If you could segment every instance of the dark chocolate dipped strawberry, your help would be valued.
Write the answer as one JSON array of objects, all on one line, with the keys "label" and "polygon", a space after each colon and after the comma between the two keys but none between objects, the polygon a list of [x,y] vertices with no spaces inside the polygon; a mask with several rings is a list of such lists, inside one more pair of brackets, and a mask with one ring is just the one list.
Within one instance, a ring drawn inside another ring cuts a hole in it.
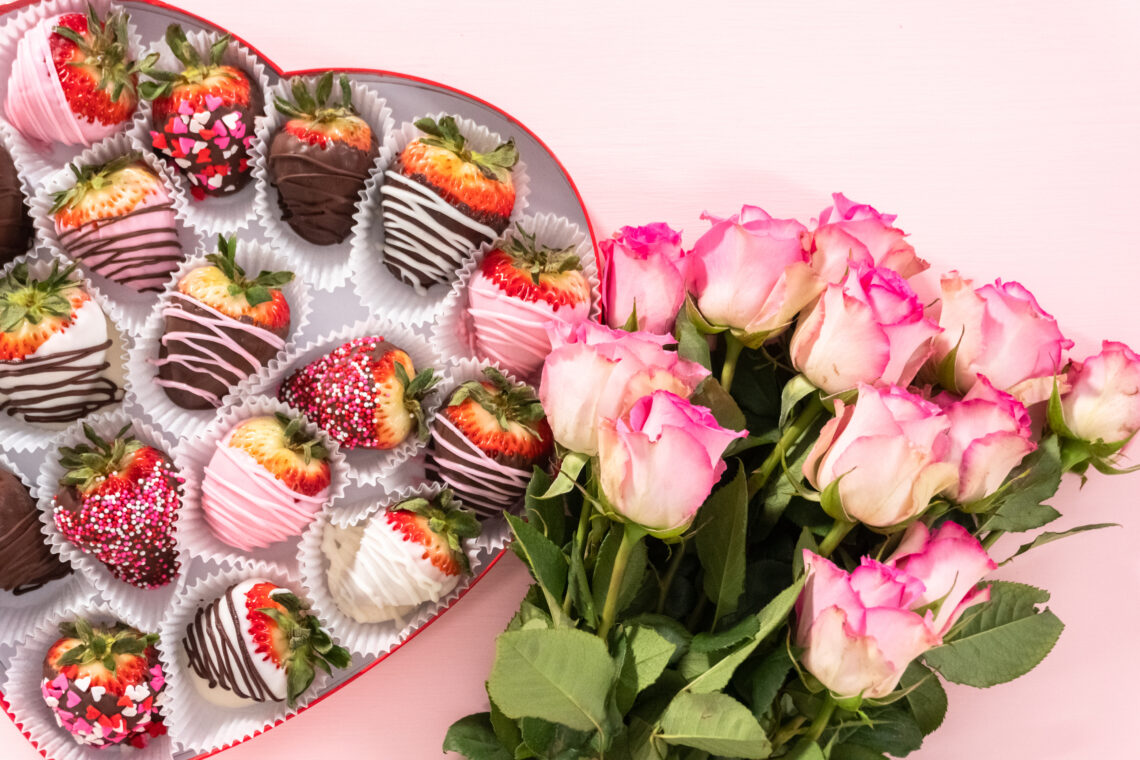
[{"label": "dark chocolate dipped strawberry", "polygon": [[513,383],[495,368],[484,368],[486,380],[465,382],[455,389],[446,405],[436,416],[431,425],[431,436],[426,469],[452,488],[462,501],[483,516],[493,516],[516,504],[524,495],[534,467],[545,465],[552,451],[552,434],[540,403],[529,386]]},{"label": "dark chocolate dipped strawberry", "polygon": [[377,137],[353,106],[351,86],[347,76],[340,76],[340,96],[338,104],[329,102],[333,87],[333,72],[328,72],[319,79],[313,94],[302,78],[294,79],[292,85],[293,101],[279,97],[275,99],[276,109],[289,119],[273,137],[269,148],[267,166],[270,180],[277,189],[282,218],[300,237],[313,244],[321,246],[339,244],[349,237],[358,199],[379,151]]},{"label": "dark chocolate dipped strawberry", "polygon": [[183,258],[183,251],[177,235],[173,201],[159,176],[143,161],[140,153],[132,152],[101,165],[69,166],[76,180],[72,186],[55,194],[51,212],[60,244],[71,258],[97,274],[141,292],[158,292]]},{"label": "dark chocolate dipped strawberry", "polygon": [[512,171],[518,160],[518,152],[512,139],[485,153],[473,151],[452,116],[444,116],[437,122],[431,118],[421,118],[414,124],[424,135],[409,143],[400,154],[395,167],[385,173],[385,183],[381,189],[384,231],[383,261],[391,274],[423,294],[432,285],[452,280],[466,258],[481,245],[492,241],[507,228],[515,202],[515,189]]},{"label": "dark chocolate dipped strawberry", "polygon": [[180,25],[172,24],[166,30],[166,41],[172,53],[184,65],[180,72],[166,72],[147,65],[142,71],[154,81],[140,84],[140,94],[153,103],[150,137],[154,151],[174,165],[185,176],[196,199],[229,195],[245,187],[252,177],[249,159],[254,139],[255,120],[264,106],[262,93],[245,72],[221,62],[231,39],[228,34],[213,42],[206,60],[189,41]]},{"label": "dark chocolate dipped strawberry", "polygon": [[290,326],[291,307],[280,288],[294,278],[291,272],[261,272],[255,277],[247,277],[243,268],[236,263],[236,238],[218,236],[218,252],[206,257],[210,265],[194,268],[184,275],[163,308],[164,327],[157,362],[158,372],[156,382],[176,405],[189,409],[211,409],[220,406],[222,400],[237,383],[267,364],[285,345]]},{"label": "dark chocolate dipped strawberry", "polygon": [[288,376],[279,388],[278,398],[303,413],[323,429],[344,448],[393,449],[415,433],[423,440],[428,436],[428,430],[421,401],[434,391],[438,380],[431,367],[417,372],[408,354],[379,336],[362,336],[346,343]]},{"label": "dark chocolate dipped strawberry", "polygon": [[65,472],[53,501],[53,519],[60,533],[76,547],[100,561],[119,580],[141,589],[158,588],[173,580],[179,568],[173,527],[181,502],[181,483],[168,456],[163,452],[127,434],[131,425],[125,427],[111,440],[103,440],[89,425],[84,425],[84,432],[88,442],[60,449],[60,462]]},{"label": "dark chocolate dipped strawberry", "polygon": [[18,595],[34,591],[51,581],[68,575],[72,570],[51,549],[41,529],[38,508],[27,487],[19,476],[0,466],[0,589]]},{"label": "dark chocolate dipped strawberry", "polygon": [[21,188],[21,181],[11,156],[4,146],[0,144],[0,267],[27,252],[30,246],[33,234],[33,227]]}]

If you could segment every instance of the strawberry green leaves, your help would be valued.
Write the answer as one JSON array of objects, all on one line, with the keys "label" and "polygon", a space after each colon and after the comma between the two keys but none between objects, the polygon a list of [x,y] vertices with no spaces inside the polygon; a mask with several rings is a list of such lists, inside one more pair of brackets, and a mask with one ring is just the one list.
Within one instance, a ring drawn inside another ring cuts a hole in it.
[{"label": "strawberry green leaves", "polygon": [[481,153],[470,150],[467,146],[467,140],[461,133],[454,117],[449,115],[441,118],[437,121],[428,116],[414,121],[415,127],[428,136],[419,138],[423,144],[451,151],[465,161],[473,164],[488,178],[504,183],[510,175],[510,171],[518,162],[519,154],[512,138],[496,147],[488,153]]}]

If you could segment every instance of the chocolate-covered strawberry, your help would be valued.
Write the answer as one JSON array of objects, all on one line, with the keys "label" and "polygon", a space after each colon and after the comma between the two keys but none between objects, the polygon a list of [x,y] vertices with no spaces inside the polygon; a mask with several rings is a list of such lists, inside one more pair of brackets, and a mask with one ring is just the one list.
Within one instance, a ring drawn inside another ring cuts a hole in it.
[{"label": "chocolate-covered strawberry", "polygon": [[311,93],[303,78],[294,79],[292,85],[293,101],[279,97],[275,99],[276,110],[289,119],[273,137],[269,147],[267,168],[270,180],[277,188],[282,217],[299,236],[311,243],[324,246],[342,243],[351,232],[357,202],[378,153],[378,138],[353,106],[351,86],[347,76],[340,76],[340,102],[329,103],[333,88],[333,72],[328,72],[317,81],[315,93]]},{"label": "chocolate-covered strawberry", "polygon": [[21,181],[11,155],[4,146],[0,144],[0,266],[28,252],[34,231],[21,188]]},{"label": "chocolate-covered strawberry", "polygon": [[456,389],[432,422],[427,468],[453,489],[463,502],[484,516],[493,516],[516,504],[524,495],[534,466],[545,466],[552,450],[552,434],[540,403],[529,386],[513,383],[492,366],[484,369],[485,380],[464,382]]},{"label": "chocolate-covered strawberry", "polygon": [[192,269],[183,276],[163,308],[164,331],[160,341],[156,382],[176,405],[189,409],[210,409],[219,407],[223,398],[240,381],[265,365],[284,347],[290,326],[291,309],[281,287],[293,279],[293,273],[261,271],[256,277],[247,277],[244,269],[236,263],[237,245],[235,236],[218,236],[218,252],[207,256],[208,265]]},{"label": "chocolate-covered strawberry", "polygon": [[349,666],[350,656],[347,650],[335,644],[304,601],[289,590],[266,580],[253,578],[231,586],[221,597],[198,609],[193,620],[187,627],[182,643],[195,686],[206,699],[225,706],[242,706],[250,702],[287,702],[291,708],[314,681],[317,666],[326,672]]},{"label": "chocolate-covered strawberry", "polygon": [[120,130],[132,118],[138,103],[137,72],[145,65],[158,59],[155,55],[138,64],[130,59],[127,16],[124,11],[114,11],[101,20],[91,4],[86,13],[71,12],[47,18],[33,27],[20,39],[8,82],[5,113],[9,121],[27,138],[42,143],[61,143],[71,145],[90,145]]},{"label": "chocolate-covered strawberry", "polygon": [[421,401],[433,391],[438,379],[430,367],[417,373],[409,354],[378,336],[364,336],[352,340],[295,372],[285,379],[278,391],[278,398],[302,412],[324,430],[344,448],[393,449],[415,432],[423,439],[427,437],[428,430]]},{"label": "chocolate-covered strawberry", "polygon": [[198,200],[208,196],[225,196],[242,189],[251,179],[250,152],[254,139],[254,124],[264,105],[260,88],[242,70],[222,62],[231,38],[225,35],[212,44],[205,59],[189,41],[180,25],[172,24],[166,30],[166,41],[172,53],[184,66],[180,72],[161,71],[148,64],[142,71],[155,81],[140,84],[140,94],[153,103],[150,137],[154,151],[177,167],[190,184],[191,193]]},{"label": "chocolate-covered strawberry", "polygon": [[41,695],[61,727],[70,733],[77,743],[95,748],[126,744],[138,748],[146,747],[150,738],[167,733],[157,699],[166,681],[155,647],[158,634],[145,634],[120,622],[109,626],[93,626],[83,618],[60,625],[61,638],[52,644],[44,659]]},{"label": "chocolate-covered strawberry", "polygon": [[38,508],[27,487],[19,476],[0,465],[0,590],[17,595],[32,592],[53,580],[67,576],[72,570],[50,547],[42,532]]},{"label": "chocolate-covered strawberry", "polygon": [[184,255],[177,235],[173,203],[161,179],[143,160],[140,153],[130,153],[100,165],[70,166],[76,181],[71,187],[56,193],[51,211],[59,241],[69,256],[93,272],[138,291],[159,291]]},{"label": "chocolate-covered strawberry", "polygon": [[515,202],[515,190],[512,171],[518,160],[518,153],[512,139],[485,153],[473,150],[452,116],[444,116],[437,122],[431,118],[420,118],[414,125],[424,134],[407,145],[400,154],[395,167],[385,173],[385,182],[381,190],[384,231],[383,261],[392,274],[422,294],[433,285],[453,280],[465,259],[481,245],[492,241],[507,228]]},{"label": "chocolate-covered strawberry", "polygon": [[53,501],[53,519],[60,533],[76,547],[96,558],[119,580],[142,589],[156,588],[169,583],[175,576],[179,568],[173,527],[181,502],[181,481],[165,453],[128,435],[130,425],[124,427],[112,440],[104,440],[87,424],[83,428],[88,442],[60,449],[60,460],[65,472]]}]

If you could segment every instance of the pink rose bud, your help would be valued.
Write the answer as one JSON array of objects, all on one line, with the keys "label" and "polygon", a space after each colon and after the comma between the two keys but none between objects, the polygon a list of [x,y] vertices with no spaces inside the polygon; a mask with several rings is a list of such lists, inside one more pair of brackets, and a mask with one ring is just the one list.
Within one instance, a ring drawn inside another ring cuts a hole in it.
[{"label": "pink rose bud", "polygon": [[835,400],[836,416],[826,423],[803,466],[804,475],[813,486],[821,491],[837,480],[842,509],[849,519],[874,527],[893,526],[924,513],[934,495],[954,486],[958,470],[948,459],[950,452],[949,421],[934,404],[895,386],[878,389],[867,385],[859,385],[857,402],[850,406]]},{"label": "pink rose bud", "polygon": [[869,205],[854,203],[840,193],[834,193],[834,207],[825,209],[821,213],[815,230],[811,233],[809,246],[812,254],[812,265],[826,283],[840,282],[849,266],[880,267],[891,269],[904,278],[909,278],[927,269],[929,264],[917,256],[913,247],[905,241],[906,234],[893,226],[897,215],[881,214]]},{"label": "pink rose bud", "polygon": [[1071,389],[1060,398],[1064,420],[1071,433],[1087,442],[1115,444],[1128,440],[1140,429],[1140,359],[1126,344],[1104,340],[1100,353],[1070,367],[1069,378]]},{"label": "pink rose bud", "polygon": [[1012,395],[996,390],[984,376],[979,376],[977,381],[962,400],[935,400],[944,406],[944,413],[950,422],[950,461],[958,466],[959,477],[956,483],[945,494],[960,503],[975,502],[993,494],[1025,456],[1035,450],[1030,418],[1024,406]]},{"label": "pink rose bud", "polygon": [[720,427],[709,410],[667,391],[659,390],[638,400],[623,418],[601,420],[598,433],[599,478],[603,493],[615,512],[626,520],[644,526],[658,535],[678,535],[687,528],[725,469],[721,456],[732,440],[746,436],[746,431],[734,431]]},{"label": "pink rose bud", "polygon": [[830,393],[847,391],[862,383],[908,385],[931,354],[934,336],[941,332],[937,324],[925,318],[923,306],[905,280],[891,269],[855,265],[838,284],[829,285],[823,295],[800,321],[791,341],[791,359],[794,366],[816,386]]},{"label": "pink rose bud", "polygon": [[1055,319],[1041,308],[1032,294],[1019,283],[1000,281],[975,289],[971,281],[953,272],[942,277],[939,324],[944,330],[935,340],[934,363],[941,364],[957,346],[954,374],[958,392],[966,393],[977,381],[977,375],[985,375],[995,388],[1008,392],[1027,405],[1046,400],[1051,395],[1055,375],[1062,370],[1064,352],[1073,345],[1061,333]]},{"label": "pink rose bud", "polygon": [[703,317],[713,325],[730,328],[742,335],[769,337],[787,328],[800,310],[815,298],[822,287],[809,264],[809,257],[800,240],[807,229],[797,221],[775,219],[759,208],[745,205],[739,214],[723,220],[705,213],[702,217],[713,222],[712,228],[697,241],[688,258],[688,286]]},{"label": "pink rose bud", "polygon": [[670,333],[685,296],[684,256],[680,235],[662,222],[639,227],[623,227],[611,239],[600,241],[601,263],[601,287],[604,312],[607,324],[616,328],[624,326],[635,311],[637,316],[637,329],[658,334]]},{"label": "pink rose bud", "polygon": [[548,327],[553,348],[543,367],[539,395],[556,441],[570,450],[590,455],[598,453],[598,421],[602,418],[620,419],[640,398],[661,388],[687,398],[709,373],[699,364],[682,359],[675,352],[667,351],[662,347],[673,340],[667,336],[611,329],[595,323],[586,322],[575,325],[551,322]]}]

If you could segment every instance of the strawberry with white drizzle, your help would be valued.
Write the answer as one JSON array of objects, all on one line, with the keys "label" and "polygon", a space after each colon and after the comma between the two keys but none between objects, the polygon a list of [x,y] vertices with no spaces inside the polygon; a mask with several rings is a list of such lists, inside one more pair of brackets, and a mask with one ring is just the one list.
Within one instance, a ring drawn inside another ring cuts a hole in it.
[{"label": "strawberry with white drizzle", "polygon": [[214,454],[204,469],[201,506],[213,534],[227,544],[246,551],[267,547],[274,543],[299,535],[328,500],[331,475],[328,450],[319,438],[306,433],[304,418],[277,414],[252,417],[239,423],[217,442]]},{"label": "strawberry with white drizzle", "polygon": [[402,621],[421,604],[438,601],[454,589],[462,575],[471,572],[464,542],[480,535],[480,525],[474,516],[456,503],[450,490],[445,489],[432,498],[415,497],[376,512],[356,524],[343,527],[331,522],[326,526],[322,539],[322,550],[329,560],[328,583],[333,600],[347,616],[361,623]]},{"label": "strawberry with white drizzle", "polygon": [[525,378],[531,378],[539,372],[552,347],[544,325],[555,320],[573,325],[588,319],[591,305],[591,289],[578,258],[571,249],[554,249],[540,242],[519,223],[516,227],[494,250],[488,252],[472,276],[467,288],[468,312],[476,353]]}]

